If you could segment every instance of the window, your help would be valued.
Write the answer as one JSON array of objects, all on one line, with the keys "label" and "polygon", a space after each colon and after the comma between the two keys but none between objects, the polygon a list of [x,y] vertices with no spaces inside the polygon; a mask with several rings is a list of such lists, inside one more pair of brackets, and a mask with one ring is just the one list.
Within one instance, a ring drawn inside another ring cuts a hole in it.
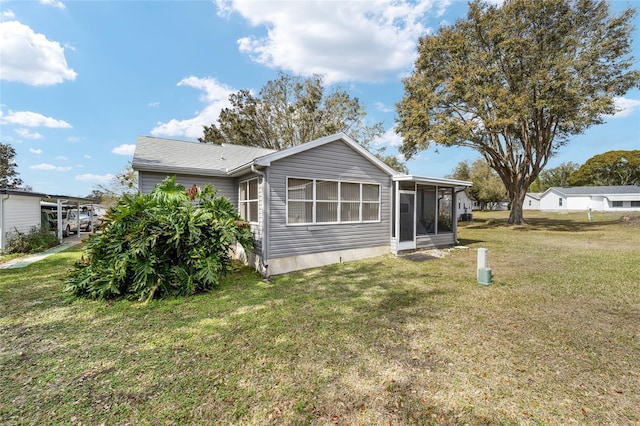
[{"label": "window", "polygon": [[631,207],[640,207],[640,201],[631,201]]},{"label": "window", "polygon": [[288,179],[287,197],[288,203],[288,223],[313,223],[313,206],[314,198],[313,191],[314,181],[306,179]]},{"label": "window", "polygon": [[558,198],[558,205],[561,207],[563,204],[563,200],[562,198]]},{"label": "window", "polygon": [[380,189],[379,185],[366,184],[362,184],[362,221],[380,221]]},{"label": "window", "polygon": [[258,222],[258,179],[254,178],[240,183],[240,200],[239,204],[240,208],[240,216],[245,220],[249,222]]},{"label": "window", "polygon": [[612,207],[617,208],[622,208],[623,206],[623,201],[612,201]]},{"label": "window", "polygon": [[291,224],[368,222],[380,220],[380,185],[363,183],[293,178],[287,178],[287,223]]},{"label": "window", "polygon": [[528,205],[531,206],[532,205],[532,201],[530,200],[528,200]]}]

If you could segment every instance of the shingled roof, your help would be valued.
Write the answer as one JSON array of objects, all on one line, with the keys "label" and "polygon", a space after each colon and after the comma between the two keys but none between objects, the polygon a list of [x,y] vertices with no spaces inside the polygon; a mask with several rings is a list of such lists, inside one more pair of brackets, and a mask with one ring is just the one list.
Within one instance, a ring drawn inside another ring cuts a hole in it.
[{"label": "shingled roof", "polygon": [[628,185],[624,186],[587,186],[565,187],[554,187],[550,188],[566,196],[579,195],[609,195],[632,194],[640,194],[640,187],[633,185]]},{"label": "shingled roof", "polygon": [[137,137],[137,143],[132,165],[135,170],[169,172],[187,174],[192,174],[226,176],[228,171],[233,170],[251,162],[257,158],[277,151],[263,148],[226,144],[220,145],[144,136]]}]

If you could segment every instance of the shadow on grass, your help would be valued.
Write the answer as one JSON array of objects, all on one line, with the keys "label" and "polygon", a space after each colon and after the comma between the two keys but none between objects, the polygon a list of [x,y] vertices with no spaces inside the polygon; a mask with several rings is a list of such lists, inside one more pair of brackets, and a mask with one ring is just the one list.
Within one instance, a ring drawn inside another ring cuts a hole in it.
[{"label": "shadow on grass", "polygon": [[474,229],[488,229],[509,228],[518,231],[533,231],[542,230],[562,232],[582,232],[593,231],[604,225],[608,225],[622,223],[622,219],[589,222],[587,221],[578,221],[570,219],[529,218],[525,218],[527,223],[524,225],[513,225],[507,224],[506,220],[498,219],[474,220],[472,225],[468,225],[467,228]]}]

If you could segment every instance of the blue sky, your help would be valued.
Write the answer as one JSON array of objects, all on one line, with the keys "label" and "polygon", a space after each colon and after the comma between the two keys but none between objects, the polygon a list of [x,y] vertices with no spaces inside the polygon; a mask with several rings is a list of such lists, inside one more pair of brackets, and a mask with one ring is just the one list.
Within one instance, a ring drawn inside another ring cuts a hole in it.
[{"label": "blue sky", "polygon": [[[132,158],[137,135],[147,135],[193,140],[201,135],[202,125],[213,123],[227,103],[229,94],[242,89],[258,90],[269,80],[277,78],[278,71],[298,75],[323,74],[326,86],[338,85],[365,105],[371,122],[383,122],[387,131],[379,143],[394,154],[401,139],[394,133],[395,105],[403,96],[402,77],[411,72],[418,37],[466,15],[467,2],[443,0],[409,1],[233,1],[8,1],[0,0],[0,140],[16,148],[19,177],[38,192],[84,196],[122,171]],[[549,168],[571,160],[581,164],[594,155],[614,149],[640,149],[640,91],[634,89],[619,101],[620,113],[577,137],[550,162]],[[479,158],[476,152],[460,148],[431,148],[407,163],[412,174],[439,177],[450,174],[459,161]],[[613,10],[618,12],[630,4],[640,8],[640,1],[612,1]],[[634,32],[634,56],[640,59],[640,29]]]}]

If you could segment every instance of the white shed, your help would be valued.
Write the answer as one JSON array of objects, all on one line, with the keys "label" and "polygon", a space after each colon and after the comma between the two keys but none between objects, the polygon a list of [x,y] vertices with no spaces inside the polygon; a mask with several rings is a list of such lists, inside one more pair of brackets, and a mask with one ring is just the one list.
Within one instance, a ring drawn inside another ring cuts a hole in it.
[{"label": "white shed", "polygon": [[40,227],[41,223],[41,211],[40,202],[42,198],[46,197],[46,194],[37,193],[14,189],[0,189],[0,252],[4,251],[6,247],[7,235],[13,232],[27,232],[34,227]]}]

